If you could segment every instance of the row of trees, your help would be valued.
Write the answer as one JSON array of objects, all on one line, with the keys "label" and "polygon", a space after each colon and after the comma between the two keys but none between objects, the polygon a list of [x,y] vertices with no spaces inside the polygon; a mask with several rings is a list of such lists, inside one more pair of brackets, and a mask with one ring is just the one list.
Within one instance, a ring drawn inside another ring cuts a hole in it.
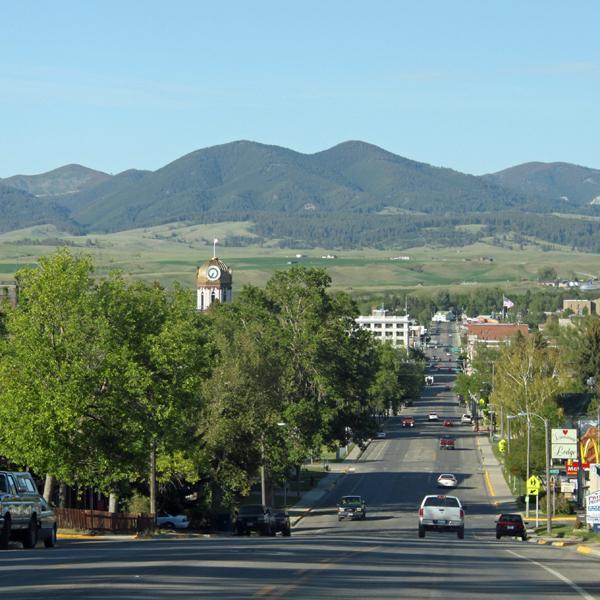
[{"label": "row of trees", "polygon": [[[480,348],[472,365],[473,371],[471,375],[461,374],[457,377],[456,392],[466,397],[483,397],[486,406],[485,410],[494,411],[498,426],[502,417],[505,432],[507,428],[507,416],[522,413],[535,413],[547,420],[552,427],[564,427],[567,420],[574,420],[587,414],[596,418],[599,405],[600,389],[600,318],[595,315],[583,318],[575,319],[571,327],[560,328],[556,326],[545,329],[544,334],[536,333],[526,337],[518,333],[511,343],[496,350]],[[506,460],[507,466],[512,473],[524,479],[526,472],[526,419],[514,419],[511,423],[512,438],[511,451]],[[542,472],[545,464],[543,423],[538,419],[531,419],[532,439],[530,464],[532,472]]]},{"label": "row of trees", "polygon": [[41,260],[39,266],[18,272],[19,302],[15,310],[6,307],[0,349],[0,455],[13,464],[71,485],[91,486],[107,493],[124,494],[135,484],[154,490],[153,473],[165,482],[176,476],[196,485],[204,502],[216,511],[232,504],[237,496],[247,494],[261,464],[277,479],[324,446],[344,445],[351,438],[359,444],[375,432],[377,414],[420,392],[424,366],[406,353],[375,342],[368,333],[356,326],[357,309],[348,295],[327,293],[331,281],[324,270],[297,268],[275,274],[264,289],[245,287],[232,304],[216,306],[205,314],[196,312],[192,292],[177,287],[171,291],[139,282],[129,283],[118,273],[96,281],[91,259],[62,250]]}]

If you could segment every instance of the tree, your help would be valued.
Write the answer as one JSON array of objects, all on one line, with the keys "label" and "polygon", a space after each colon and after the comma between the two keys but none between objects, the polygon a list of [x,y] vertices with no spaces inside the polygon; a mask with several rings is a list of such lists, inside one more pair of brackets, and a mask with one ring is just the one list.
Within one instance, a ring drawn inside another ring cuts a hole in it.
[{"label": "tree", "polygon": [[538,268],[538,281],[546,281],[557,280],[558,276],[556,269],[554,267],[545,266]]},{"label": "tree", "polygon": [[108,483],[118,477],[122,467],[122,449],[117,436],[116,443],[105,443],[105,436],[118,421],[118,406],[106,394],[105,382],[107,365],[106,356],[110,354],[110,338],[106,322],[98,311],[91,276],[94,268],[89,257],[74,256],[66,250],[60,250],[54,256],[41,258],[39,268],[21,269],[17,275],[20,291],[19,306],[8,312],[7,325],[8,336],[3,340],[0,358],[0,452],[19,465],[27,465],[38,473],[49,473],[68,483]]}]

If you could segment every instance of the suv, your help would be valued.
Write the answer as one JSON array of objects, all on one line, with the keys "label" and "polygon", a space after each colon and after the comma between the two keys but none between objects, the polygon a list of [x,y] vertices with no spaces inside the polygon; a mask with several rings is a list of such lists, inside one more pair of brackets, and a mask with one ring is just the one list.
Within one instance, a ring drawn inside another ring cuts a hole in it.
[{"label": "suv", "polygon": [[41,518],[44,507],[43,503],[31,474],[27,472],[16,472],[0,471],[0,548],[6,548],[10,540],[21,542],[25,548],[33,548],[37,544]]},{"label": "suv", "polygon": [[424,498],[419,509],[419,521],[418,534],[420,538],[424,538],[427,530],[433,530],[451,532],[456,532],[459,539],[464,539],[464,508],[458,498],[453,496],[435,495],[427,495]]},{"label": "suv", "polygon": [[338,510],[338,522],[345,518],[364,520],[366,519],[366,503],[361,496],[343,496],[340,502],[337,506]]},{"label": "suv", "polygon": [[439,449],[442,450],[454,450],[455,448],[455,438],[451,436],[444,436],[439,439]]},{"label": "suv", "polygon": [[524,522],[520,514],[510,513],[502,513],[496,521],[496,539],[499,539],[504,536],[519,537],[523,540],[527,540],[527,535]]},{"label": "suv", "polygon": [[262,505],[245,505],[240,508],[235,520],[235,532],[239,535],[249,535],[252,531],[256,531],[261,535],[267,535],[272,536],[276,534],[276,521],[273,515],[270,507]]}]

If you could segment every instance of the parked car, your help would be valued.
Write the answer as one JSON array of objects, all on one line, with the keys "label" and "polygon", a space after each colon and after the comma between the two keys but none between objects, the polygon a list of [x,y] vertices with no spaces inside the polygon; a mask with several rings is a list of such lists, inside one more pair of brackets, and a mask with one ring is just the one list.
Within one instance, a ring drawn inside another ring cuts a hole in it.
[{"label": "parked car", "polygon": [[158,527],[166,529],[187,529],[189,526],[189,521],[186,515],[172,515],[165,513],[161,513],[157,518],[157,523]]},{"label": "parked car", "polygon": [[527,540],[526,524],[523,520],[521,515],[516,513],[501,513],[496,521],[496,539],[499,539],[504,536],[519,537],[523,540]]},{"label": "parked car", "polygon": [[457,478],[452,474],[441,474],[437,480],[437,486],[439,487],[456,488],[458,484]]},{"label": "parked car", "polygon": [[423,498],[418,514],[419,519],[418,534],[419,538],[425,538],[426,531],[433,530],[447,532],[456,532],[459,539],[464,539],[464,509],[459,499],[453,496],[435,495],[428,495]]},{"label": "parked car", "polygon": [[245,505],[240,508],[235,520],[235,532],[239,535],[249,535],[253,530],[261,535],[275,535],[276,531],[276,525],[275,518],[270,507],[262,505]]},{"label": "parked car", "polygon": [[415,421],[413,417],[411,416],[405,416],[402,420],[402,427],[411,427],[411,428],[415,426]]},{"label": "parked car", "polygon": [[343,496],[337,506],[338,512],[338,522],[345,518],[349,518],[352,520],[357,519],[362,520],[366,519],[367,507],[366,501],[363,500],[361,496],[354,495],[350,496]]},{"label": "parked car", "polygon": [[377,439],[382,439],[386,438],[386,433],[382,431],[378,431],[376,435]]},{"label": "parked car", "polygon": [[39,518],[38,541],[42,541],[46,548],[51,548],[55,546],[57,542],[57,524],[54,511],[48,504],[42,496],[41,501],[42,509]]},{"label": "parked car", "polygon": [[286,511],[280,510],[276,510],[273,514],[275,521],[275,532],[281,532],[283,536],[287,537],[291,536],[291,525],[289,515]]},{"label": "parked car", "polygon": [[33,548],[37,545],[42,509],[42,499],[38,492],[37,487],[30,473],[20,472],[0,471],[0,548],[7,548],[9,541],[20,541],[25,548]]}]

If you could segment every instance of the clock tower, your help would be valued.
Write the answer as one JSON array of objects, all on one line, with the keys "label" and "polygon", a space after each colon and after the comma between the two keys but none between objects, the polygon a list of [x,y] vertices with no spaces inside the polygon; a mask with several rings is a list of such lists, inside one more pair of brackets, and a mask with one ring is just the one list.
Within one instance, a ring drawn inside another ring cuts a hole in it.
[{"label": "clock tower", "polygon": [[197,268],[196,275],[197,299],[197,310],[201,311],[205,311],[216,301],[223,303],[231,302],[232,298],[232,271],[227,265],[216,256],[216,244],[217,240],[215,240],[213,250],[213,258],[207,261]]}]

